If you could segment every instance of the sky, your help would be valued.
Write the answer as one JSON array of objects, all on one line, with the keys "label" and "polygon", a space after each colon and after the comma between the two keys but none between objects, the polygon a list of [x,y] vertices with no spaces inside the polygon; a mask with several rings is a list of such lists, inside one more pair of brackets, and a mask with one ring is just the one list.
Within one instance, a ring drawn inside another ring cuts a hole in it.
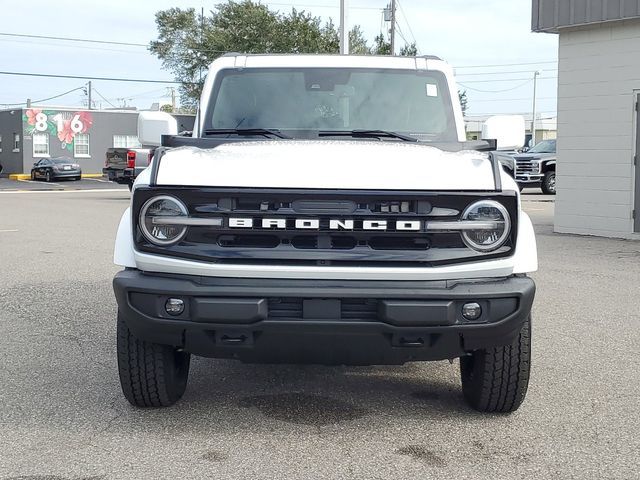
[{"label": "sky", "polygon": [[[398,19],[400,35],[410,42],[415,39],[420,54],[438,55],[454,66],[460,89],[468,91],[469,114],[531,113],[534,71],[539,70],[537,110],[544,117],[554,115],[556,110],[558,40],[556,35],[531,33],[531,0],[399,0]],[[93,0],[89,3],[70,0],[16,2],[12,0],[0,0],[0,72],[18,72],[173,81],[171,73],[162,69],[161,62],[143,47],[11,37],[1,34],[19,34],[64,37],[145,44],[156,38],[155,11],[175,7],[211,10],[222,0]],[[0,75],[0,106],[48,98],[82,86],[86,80]],[[124,105],[147,108],[154,102],[169,103],[168,84],[112,82],[97,80],[93,82],[95,100],[105,108]],[[382,11],[388,0],[349,0],[349,26],[360,25],[370,43],[379,32],[389,28],[382,23]],[[261,1],[272,9],[288,13],[292,6],[338,24],[340,0],[279,0],[273,2]],[[46,103],[59,106],[81,106],[86,97],[81,89]],[[397,42],[401,45],[405,42],[399,36]]]}]

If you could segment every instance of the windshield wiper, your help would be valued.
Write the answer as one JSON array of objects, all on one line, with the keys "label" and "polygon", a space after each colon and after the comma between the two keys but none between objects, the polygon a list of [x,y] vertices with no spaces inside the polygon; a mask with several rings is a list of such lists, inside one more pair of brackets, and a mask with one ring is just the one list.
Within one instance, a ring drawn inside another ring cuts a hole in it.
[{"label": "windshield wiper", "polygon": [[325,130],[317,132],[319,137],[337,136],[349,136],[355,138],[382,138],[382,137],[399,139],[404,141],[413,142],[418,142],[417,138],[390,131],[380,130],[371,130],[361,129],[359,130]]},{"label": "windshield wiper", "polygon": [[271,136],[276,137],[282,139],[290,139],[292,138],[282,133],[278,130],[273,129],[255,128],[247,128],[245,129],[208,129],[203,132],[207,135],[228,135],[251,136],[264,136],[266,137]]}]

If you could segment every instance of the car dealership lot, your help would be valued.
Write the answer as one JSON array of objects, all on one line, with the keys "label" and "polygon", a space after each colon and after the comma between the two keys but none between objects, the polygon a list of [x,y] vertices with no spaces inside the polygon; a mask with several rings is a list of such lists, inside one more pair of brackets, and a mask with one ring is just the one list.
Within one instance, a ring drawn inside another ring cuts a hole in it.
[{"label": "car dealership lot", "polygon": [[534,276],[539,287],[534,310],[534,342],[532,384],[523,408],[511,416],[475,414],[462,401],[457,361],[383,367],[261,366],[195,358],[185,398],[174,407],[162,410],[135,410],[120,393],[115,360],[115,304],[110,282],[117,269],[111,262],[115,230],[130,197],[126,187],[87,179],[79,182],[59,182],[71,192],[20,193],[9,191],[48,186],[43,182],[0,182],[0,326],[0,478],[258,478],[395,478],[636,478],[640,468],[638,431],[640,314],[640,242],[552,234],[553,199],[530,190],[522,201],[537,229],[541,269]]}]

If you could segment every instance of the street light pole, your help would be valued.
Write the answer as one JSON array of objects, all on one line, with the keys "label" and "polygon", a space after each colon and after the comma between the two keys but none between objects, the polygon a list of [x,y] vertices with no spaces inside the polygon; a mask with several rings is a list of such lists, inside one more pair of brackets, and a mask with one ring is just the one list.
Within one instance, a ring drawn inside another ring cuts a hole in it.
[{"label": "street light pole", "polygon": [[537,78],[541,72],[539,71],[535,71],[533,81],[533,99],[532,114],[531,131],[532,137],[531,146],[535,145],[536,141],[536,98],[537,82]]},{"label": "street light pole", "polygon": [[349,33],[347,17],[348,17],[348,0],[341,0],[340,3],[340,55],[349,55]]}]

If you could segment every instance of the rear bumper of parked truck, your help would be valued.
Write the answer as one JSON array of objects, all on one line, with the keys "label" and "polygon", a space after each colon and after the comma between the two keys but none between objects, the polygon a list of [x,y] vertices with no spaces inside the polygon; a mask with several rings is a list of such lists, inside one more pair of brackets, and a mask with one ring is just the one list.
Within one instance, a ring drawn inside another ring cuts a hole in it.
[{"label": "rear bumper of parked truck", "polygon": [[[458,357],[473,350],[511,343],[530,314],[535,292],[534,282],[526,276],[513,276],[501,279],[442,281],[341,281],[238,279],[143,273],[131,268],[117,274],[113,282],[120,314],[134,334],[143,340],[176,346],[197,355],[221,358],[236,358],[246,362],[267,363],[277,362],[363,365],[372,364],[401,364],[408,361],[437,360]],[[479,303],[483,312],[477,320],[466,320],[462,314],[462,306],[469,302]],[[164,309],[169,298],[183,300],[184,310],[180,315],[171,315]]]}]

